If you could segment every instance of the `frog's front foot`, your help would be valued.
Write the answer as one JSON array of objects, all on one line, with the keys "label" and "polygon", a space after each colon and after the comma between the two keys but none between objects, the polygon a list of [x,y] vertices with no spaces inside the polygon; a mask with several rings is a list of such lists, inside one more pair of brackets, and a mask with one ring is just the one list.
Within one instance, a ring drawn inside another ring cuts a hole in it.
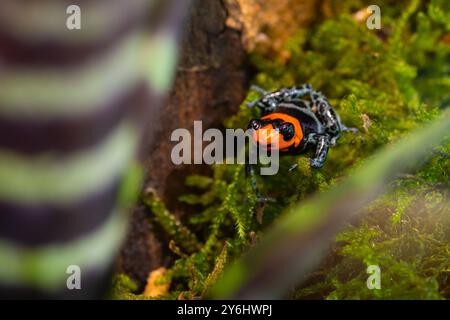
[{"label": "frog's front foot", "polygon": [[324,164],[325,163],[316,158],[312,158],[311,160],[310,158],[310,163],[311,167],[315,169],[319,169],[323,167]]}]

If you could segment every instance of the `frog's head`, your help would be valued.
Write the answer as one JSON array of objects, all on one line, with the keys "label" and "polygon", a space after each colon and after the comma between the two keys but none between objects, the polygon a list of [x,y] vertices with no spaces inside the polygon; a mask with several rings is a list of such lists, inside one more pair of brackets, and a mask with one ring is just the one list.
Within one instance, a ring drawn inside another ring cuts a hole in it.
[{"label": "frog's head", "polygon": [[268,150],[276,148],[280,151],[286,151],[293,146],[297,147],[300,143],[303,137],[303,134],[300,123],[297,119],[289,115],[281,113],[273,113],[263,117],[260,119],[254,119],[250,121],[248,128],[254,130],[253,137],[254,142],[262,146]]}]

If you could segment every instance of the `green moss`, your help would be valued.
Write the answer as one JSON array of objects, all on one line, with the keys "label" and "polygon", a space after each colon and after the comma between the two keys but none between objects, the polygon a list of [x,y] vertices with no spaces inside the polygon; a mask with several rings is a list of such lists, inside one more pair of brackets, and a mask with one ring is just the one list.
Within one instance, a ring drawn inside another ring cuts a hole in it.
[{"label": "green moss", "polygon": [[136,295],[135,293],[137,289],[137,284],[132,281],[129,277],[124,274],[118,274],[114,276],[112,286],[112,290],[110,294],[110,298],[117,300],[134,300],[143,299],[143,296]]},{"label": "green moss", "polygon": [[200,248],[200,244],[197,238],[190,229],[183,225],[181,221],[171,214],[162,201],[157,197],[156,193],[151,190],[147,190],[143,196],[143,203],[149,207],[153,213],[153,217],[157,223],[161,225],[165,232],[167,232],[169,236],[171,236],[176,243],[188,252],[194,252]]},{"label": "green moss", "polygon": [[[248,250],[285,209],[315,193],[326,191],[357,165],[361,165],[380,147],[395,141],[440,115],[442,109],[450,104],[450,44],[441,39],[450,32],[449,2],[445,0],[413,1],[407,5],[392,1],[381,1],[383,31],[368,30],[365,25],[354,20],[351,14],[369,4],[366,0],[342,1],[330,1],[331,18],[307,30],[302,30],[284,45],[291,59],[279,61],[272,57],[251,55],[251,61],[259,72],[253,81],[267,90],[308,83],[326,94],[347,125],[358,127],[359,134],[345,133],[330,153],[325,167],[319,171],[311,170],[307,157],[284,157],[280,159],[280,170],[277,175],[257,178],[262,194],[276,198],[278,202],[256,209],[256,200],[242,165],[213,165],[213,177],[190,176],[185,183],[197,193],[182,195],[179,201],[204,209],[182,222],[176,222],[160,201],[146,202],[152,209],[158,222],[174,241],[170,247],[179,257],[169,270],[171,277],[171,297],[181,295],[186,298],[204,297],[209,287],[219,278],[224,265],[229,264]],[[414,175],[405,174],[394,183],[392,191],[367,208],[365,217],[338,236],[327,260],[307,282],[292,293],[293,298],[351,299],[396,298],[450,299],[450,221],[449,216],[450,144],[437,150],[433,159]],[[258,116],[258,110],[246,108],[246,102],[254,100],[257,96],[254,92],[250,92],[237,114],[223,122],[227,128],[246,128],[248,120]],[[380,265],[382,272],[382,290],[368,290],[366,267],[372,264]],[[287,172],[294,162],[299,166],[292,172]],[[192,231],[196,230],[195,242]],[[182,239],[181,234],[189,235]]]},{"label": "green moss", "polygon": [[[340,261],[332,264],[327,263],[316,272],[324,276],[312,285],[308,284],[298,289],[294,295],[295,298],[307,298],[314,294],[329,299],[440,299],[449,298],[450,289],[449,276],[450,260],[448,254],[450,247],[450,223],[448,213],[450,202],[445,192],[439,191],[432,185],[422,183],[418,186],[406,186],[400,181],[394,191],[380,199],[367,210],[367,214],[361,225],[348,227],[346,231],[340,234],[333,250],[332,259]],[[369,290],[366,286],[368,275],[365,268],[370,265],[378,265],[381,270],[381,290]]]}]

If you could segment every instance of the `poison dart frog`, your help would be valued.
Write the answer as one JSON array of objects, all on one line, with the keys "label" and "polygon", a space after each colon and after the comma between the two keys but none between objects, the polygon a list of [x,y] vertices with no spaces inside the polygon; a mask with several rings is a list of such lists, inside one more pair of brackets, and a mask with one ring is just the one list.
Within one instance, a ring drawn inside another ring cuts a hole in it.
[{"label": "poison dart frog", "polygon": [[[268,92],[261,88],[252,85],[252,89],[260,93],[262,97],[248,104],[248,107],[260,107],[263,116],[259,119],[252,119],[247,127],[254,130],[253,139],[256,144],[268,150],[275,145],[281,155],[293,155],[304,154],[312,150],[313,155],[309,162],[312,168],[320,168],[325,164],[330,146],[334,146],[342,132],[348,131],[355,132],[359,130],[352,128],[348,128],[342,122],[338,114],[330,105],[326,97],[320,92],[315,91],[309,83],[299,87],[283,88],[273,92]],[[253,174],[252,166],[248,165],[248,171]]]},{"label": "poison dart frog", "polygon": [[[324,164],[327,157],[329,146],[334,146],[343,131],[357,132],[356,128],[347,128],[342,122],[336,111],[332,108],[324,95],[312,89],[311,85],[307,84],[301,87],[285,88],[269,93],[258,87],[251,87],[263,95],[261,98],[248,104],[249,108],[256,106],[262,110],[262,118],[254,119],[250,121],[248,128],[255,130],[253,136],[255,142],[266,149],[270,149],[272,139],[276,140],[279,153],[292,155],[303,154],[313,148],[314,154],[310,161],[312,168],[321,168]],[[266,134],[258,134],[261,129],[266,130]]]}]

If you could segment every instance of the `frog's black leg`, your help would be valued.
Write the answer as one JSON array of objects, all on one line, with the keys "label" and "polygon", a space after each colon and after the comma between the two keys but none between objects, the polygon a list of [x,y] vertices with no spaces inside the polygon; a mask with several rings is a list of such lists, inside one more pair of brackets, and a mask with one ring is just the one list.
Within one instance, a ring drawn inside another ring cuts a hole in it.
[{"label": "frog's black leg", "polygon": [[302,102],[309,107],[310,105],[309,101],[305,100],[304,97],[310,94],[313,90],[310,84],[306,84],[300,87],[285,88],[269,93],[268,93],[261,98],[261,100],[272,105],[281,103],[282,102]]},{"label": "frog's black leg", "polygon": [[311,167],[315,168],[316,169],[323,167],[324,164],[327,158],[330,142],[330,136],[327,134],[313,134],[310,138],[312,142],[314,142],[316,147],[314,156],[310,160]]},{"label": "frog's black leg", "polygon": [[339,118],[330,105],[326,98],[322,93],[318,92],[313,92],[311,95],[311,99],[316,109],[316,113],[319,119],[323,123],[325,130],[333,136],[339,136],[341,131],[342,124]]},{"label": "frog's black leg", "polygon": [[262,95],[262,97],[246,104],[250,108],[256,107],[260,108],[263,114],[265,114],[269,113],[276,108],[277,103],[274,99],[270,99],[266,98],[270,95],[268,92],[261,88],[255,85],[250,86],[250,90],[256,91]]},{"label": "frog's black leg", "polygon": [[276,200],[272,198],[262,196],[257,186],[256,174],[254,168],[255,167],[251,164],[247,163],[245,164],[246,168],[246,176],[251,179],[250,180],[253,192],[255,193],[257,201],[259,204],[263,204],[269,202],[276,202]]},{"label": "frog's black leg", "polygon": [[293,87],[289,89],[282,89],[284,94],[284,100],[288,102],[302,101],[305,102],[303,98],[304,96],[309,95],[313,92],[313,87],[309,84],[304,84],[303,86],[297,87]]},{"label": "frog's black leg", "polygon": [[278,103],[272,100],[264,100],[264,98],[261,98],[248,103],[247,102],[247,107],[252,108],[256,106],[257,107],[262,111],[263,115],[266,114],[270,113],[274,111]]},{"label": "frog's black leg", "polygon": [[268,92],[261,88],[256,86],[252,86],[251,89],[260,93],[263,96],[259,99],[254,101],[247,104],[250,107],[258,106],[265,114],[272,112],[275,110],[279,103],[284,102],[288,102],[303,101],[302,98],[306,95],[310,94],[312,90],[311,85],[307,84],[300,87],[285,88],[272,92]]},{"label": "frog's black leg", "polygon": [[355,132],[359,131],[355,128],[349,128],[343,124],[339,116],[331,106],[325,96],[320,92],[313,91],[311,94],[311,100],[316,109],[314,110],[322,124],[324,125],[326,132],[330,135],[330,139],[329,144],[334,145],[342,132],[346,131]]}]

